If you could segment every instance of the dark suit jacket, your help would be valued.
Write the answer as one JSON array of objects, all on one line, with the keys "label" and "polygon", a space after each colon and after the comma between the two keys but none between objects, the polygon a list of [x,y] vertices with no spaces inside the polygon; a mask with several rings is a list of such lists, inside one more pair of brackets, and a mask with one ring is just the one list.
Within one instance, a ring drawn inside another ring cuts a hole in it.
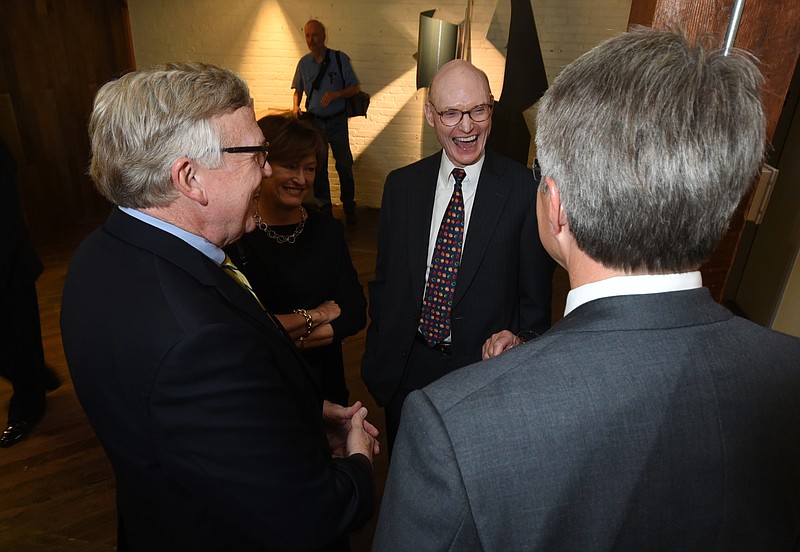
[{"label": "dark suit jacket", "polygon": [[[536,217],[536,188],[530,169],[488,149],[475,196],[460,267],[451,318],[452,357],[454,368],[480,361],[482,344],[494,333],[506,329],[516,332],[524,328],[542,332],[550,326],[553,262],[539,242]],[[417,333],[424,291],[429,238],[437,178],[442,152],[389,173],[384,188],[380,217],[375,280],[369,284],[370,320],[362,365],[362,377],[379,404],[386,404],[397,388],[406,367],[406,360]]]},{"label": "dark suit jacket", "polygon": [[214,551],[309,550],[318,548],[362,523],[372,514],[374,497],[371,466],[363,455],[332,460],[321,418],[321,399],[296,348],[242,288],[207,257],[177,238],[114,209],[106,223],[83,242],[70,262],[60,315],[64,347],[76,393],[112,464],[116,475],[120,550],[162,551]]},{"label": "dark suit jacket", "polygon": [[737,318],[713,301],[706,289],[692,291],[598,299],[579,307],[539,338],[488,361],[458,371],[411,395],[406,400],[377,528],[374,550],[604,551],[751,551],[796,550],[800,540],[800,341]]}]

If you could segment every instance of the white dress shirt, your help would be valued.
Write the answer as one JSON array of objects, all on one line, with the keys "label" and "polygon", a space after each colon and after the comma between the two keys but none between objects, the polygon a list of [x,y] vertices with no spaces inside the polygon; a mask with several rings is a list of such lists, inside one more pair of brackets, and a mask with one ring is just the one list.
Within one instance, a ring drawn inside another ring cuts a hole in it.
[{"label": "white dress shirt", "polygon": [[[433,212],[431,217],[425,279],[427,284],[432,259],[441,222],[453,193],[455,180],[451,173],[455,166],[443,151],[437,180]],[[463,167],[467,175],[461,183],[464,206],[464,223],[462,243],[462,254],[466,243],[467,233],[478,182],[485,158],[485,152],[475,164]],[[451,337],[449,336],[443,341],[450,342]]]},{"label": "white dress shirt", "polygon": [[[434,206],[430,224],[429,243],[427,258],[426,283],[435,246],[442,219],[449,203],[454,189],[454,179],[451,174],[455,166],[443,151],[442,158],[437,179]],[[462,182],[462,193],[464,204],[464,223],[462,247],[462,254],[467,238],[467,233],[479,178],[485,158],[485,153],[475,164],[463,167],[467,175]]]}]

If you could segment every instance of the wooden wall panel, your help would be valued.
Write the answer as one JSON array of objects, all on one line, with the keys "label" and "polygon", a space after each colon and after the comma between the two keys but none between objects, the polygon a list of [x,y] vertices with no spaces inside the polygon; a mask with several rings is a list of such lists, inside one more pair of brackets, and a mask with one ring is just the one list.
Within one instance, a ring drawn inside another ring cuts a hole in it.
[{"label": "wooden wall panel", "polygon": [[[776,128],[800,52],[800,0],[782,0],[778,3],[750,0],[745,2],[734,46],[752,52],[759,58],[766,81],[764,87],[764,101],[767,114],[767,135],[771,139]],[[690,39],[696,40],[701,37],[721,46],[723,45],[734,0],[633,0],[628,24],[639,24],[660,28],[677,26],[685,30]],[[718,301],[722,300],[730,271],[737,253],[744,228],[744,216],[752,198],[751,193],[743,201],[731,222],[729,230],[709,260],[702,268],[704,282]]]},{"label": "wooden wall panel", "polygon": [[95,92],[104,82],[134,67],[126,2],[121,0],[1,0],[0,9],[0,132],[15,153],[20,173],[20,192],[31,232],[37,242],[57,232],[66,225],[95,222],[108,208],[107,203],[94,191],[86,173],[89,156],[89,148],[86,124]]}]

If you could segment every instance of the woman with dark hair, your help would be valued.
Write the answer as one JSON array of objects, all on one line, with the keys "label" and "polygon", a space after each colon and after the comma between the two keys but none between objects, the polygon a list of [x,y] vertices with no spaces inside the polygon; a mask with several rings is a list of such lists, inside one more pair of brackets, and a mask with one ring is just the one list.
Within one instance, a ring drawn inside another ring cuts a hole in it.
[{"label": "woman with dark hair", "polygon": [[341,222],[304,204],[305,198],[312,189],[317,165],[323,153],[324,144],[317,130],[310,124],[293,117],[270,115],[260,119],[258,123],[269,145],[268,161],[272,169],[271,176],[262,180],[256,215],[257,229],[225,249],[233,262],[244,272],[265,308],[274,314],[294,340],[319,379],[325,399],[341,405],[347,405],[349,394],[345,379],[342,352],[342,340],[357,333],[366,326],[366,299],[346,243]]}]

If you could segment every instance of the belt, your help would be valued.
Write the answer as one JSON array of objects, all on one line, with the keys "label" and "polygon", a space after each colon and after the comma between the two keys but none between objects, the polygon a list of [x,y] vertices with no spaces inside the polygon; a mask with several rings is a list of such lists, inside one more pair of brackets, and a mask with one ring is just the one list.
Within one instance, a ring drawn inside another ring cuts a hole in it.
[{"label": "belt", "polygon": [[340,116],[345,114],[345,112],[341,111],[332,115],[325,116],[321,116],[309,111],[310,112],[306,112],[313,118],[322,121],[329,121]]},{"label": "belt", "polygon": [[448,356],[452,354],[452,343],[448,342],[441,342],[433,346],[430,346],[422,335],[421,333],[417,332],[416,337],[416,341],[417,341],[425,346],[429,349],[439,351],[443,355]]}]

